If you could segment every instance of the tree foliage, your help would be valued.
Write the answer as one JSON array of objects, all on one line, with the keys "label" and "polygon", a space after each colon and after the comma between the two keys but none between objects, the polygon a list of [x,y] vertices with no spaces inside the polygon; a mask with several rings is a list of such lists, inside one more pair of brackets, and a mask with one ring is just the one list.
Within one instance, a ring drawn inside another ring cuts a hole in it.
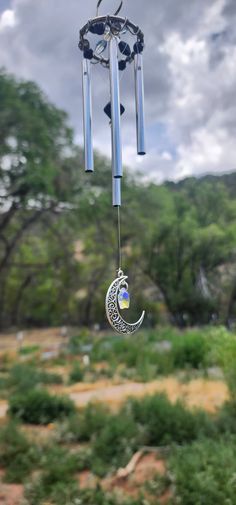
[{"label": "tree foliage", "polygon": [[[68,126],[66,114],[51,104],[35,83],[17,80],[2,70],[0,74],[0,201],[0,326],[23,325],[50,325],[71,323],[86,325],[97,323],[104,325],[104,295],[117,267],[117,216],[111,205],[110,163],[95,152],[95,175],[84,175],[82,153],[73,143],[73,133]],[[167,182],[161,186],[153,184],[146,186],[139,184],[129,175],[123,179],[122,238],[123,268],[128,272],[136,303],[131,305],[130,318],[136,317],[144,305],[149,313],[146,324],[153,325],[164,319],[181,326],[219,321],[230,325],[235,320],[236,274],[235,252],[236,248],[236,202],[233,189],[236,185],[236,175],[222,177],[206,177],[200,180],[191,178],[176,184]]]}]

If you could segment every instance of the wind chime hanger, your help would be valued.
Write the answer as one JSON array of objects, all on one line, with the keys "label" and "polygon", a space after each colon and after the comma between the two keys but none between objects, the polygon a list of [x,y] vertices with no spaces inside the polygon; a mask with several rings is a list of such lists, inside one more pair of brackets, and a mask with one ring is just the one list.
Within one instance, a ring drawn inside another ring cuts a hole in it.
[{"label": "wind chime hanger", "polygon": [[[118,16],[118,15],[122,8],[123,4],[123,0],[120,3],[120,4],[117,10],[114,15],[114,16]],[[99,8],[103,0],[99,0],[97,4],[96,16],[98,17]]]}]

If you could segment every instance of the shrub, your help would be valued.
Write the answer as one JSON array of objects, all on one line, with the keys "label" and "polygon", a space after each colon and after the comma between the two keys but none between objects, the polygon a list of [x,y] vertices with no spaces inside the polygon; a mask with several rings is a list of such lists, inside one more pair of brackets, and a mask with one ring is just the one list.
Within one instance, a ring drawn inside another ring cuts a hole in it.
[{"label": "shrub", "polygon": [[[94,346],[92,353],[92,361],[106,361],[110,363],[114,369],[121,363],[125,365],[130,370],[136,371],[136,377],[144,381],[151,380],[159,374],[171,374],[175,369],[186,368],[184,367],[198,368],[206,366],[209,349],[210,346],[209,341],[211,334],[208,340],[205,335],[206,330],[204,328],[204,334],[199,330],[188,330],[184,332],[180,332],[172,328],[161,328],[156,331],[141,333],[137,336],[135,340],[129,337],[109,338],[108,337],[98,340]],[[161,342],[169,344],[169,349],[161,346]]]},{"label": "shrub", "polygon": [[97,403],[89,403],[83,411],[81,411],[79,417],[79,421],[77,425],[77,441],[89,441],[92,437],[96,435],[96,436],[100,434],[101,430],[109,423],[111,414],[110,415],[109,409],[105,406],[101,404]]},{"label": "shrub", "polygon": [[20,419],[26,423],[35,424],[40,424],[44,425],[54,421],[57,419],[61,419],[75,412],[75,407],[73,402],[67,397],[50,395],[46,390],[32,390],[25,393],[19,393],[11,397],[9,404],[9,414],[13,417]]},{"label": "shrub", "polygon": [[82,382],[83,378],[83,372],[79,363],[75,363],[70,373],[69,377],[69,381],[71,384],[79,382]]},{"label": "shrub", "polygon": [[40,347],[37,345],[34,345],[30,346],[25,346],[20,348],[19,353],[19,354],[23,355],[27,355],[38,352],[39,350],[40,352]]},{"label": "shrub", "polygon": [[110,415],[109,409],[105,406],[101,404],[97,403],[90,403],[82,410],[77,413],[71,415],[63,421],[63,423],[58,424],[57,429],[57,436],[59,441],[68,442],[86,442],[91,441],[92,438],[98,435],[105,425],[109,423]]},{"label": "shrub", "polygon": [[214,425],[212,419],[205,412],[201,411],[190,412],[180,401],[172,405],[164,394],[157,394],[140,400],[136,399],[131,399],[126,407],[130,410],[135,421],[145,427],[146,437],[146,444],[161,446],[169,444],[173,442],[180,443],[188,442],[193,440],[203,433],[206,434],[214,434]]},{"label": "shrub", "polygon": [[144,505],[144,501],[139,499],[135,500],[131,498],[123,498],[121,499],[105,492],[98,486],[94,489],[89,489],[79,490],[78,485],[73,483],[68,486],[63,483],[58,483],[54,485],[49,496],[45,496],[45,492],[40,481],[35,482],[37,483],[30,484],[26,487],[25,494],[26,500],[25,505],[45,505],[45,498],[49,498],[51,503],[54,505]]},{"label": "shrub", "polygon": [[9,483],[21,483],[32,470],[33,465],[35,464],[37,460],[36,449],[33,445],[29,443],[27,439],[14,422],[10,422],[8,425],[0,430],[0,465],[6,469],[5,477],[5,481]]},{"label": "shrub", "polygon": [[135,451],[142,441],[142,431],[132,418],[128,413],[121,412],[121,413],[115,415],[111,415],[108,424],[107,422],[101,431],[100,430],[99,436],[94,438],[92,449],[93,452],[92,467],[96,474],[103,476],[109,468],[109,471],[120,466],[127,464],[133,453]]},{"label": "shrub", "polygon": [[78,470],[77,455],[69,452],[65,449],[58,446],[50,446],[46,451],[42,460],[43,478],[45,488],[50,489],[52,485],[58,482],[62,482],[66,483],[70,482],[73,475]]},{"label": "shrub", "polygon": [[198,368],[204,365],[206,356],[207,348],[206,341],[204,337],[198,332],[194,331],[189,331],[178,336],[178,338],[175,338],[173,342],[173,351],[174,366],[177,368],[183,368],[187,366],[194,368]]},{"label": "shrub", "polygon": [[63,383],[63,379],[62,376],[56,373],[52,373],[52,372],[49,373],[45,371],[39,371],[39,382],[42,384],[46,385],[57,384],[61,384]]},{"label": "shrub", "polygon": [[4,393],[7,387],[8,382],[8,378],[4,375],[1,375],[0,378],[0,389],[1,393]]},{"label": "shrub", "polygon": [[78,484],[72,477],[70,481],[64,482],[65,481],[60,482],[58,481],[50,486],[45,487],[44,474],[42,476],[36,479],[33,482],[26,484],[24,493],[25,497],[24,505],[44,505],[48,499],[54,505],[77,505],[79,496]]},{"label": "shrub", "polygon": [[72,454],[63,448],[55,446],[51,446],[45,452],[41,460],[41,475],[25,487],[25,496],[29,505],[40,505],[47,500],[58,505],[78,503],[86,505],[91,504],[110,505],[117,504],[116,500],[108,497],[103,492],[99,487],[95,490],[79,491],[77,482],[74,476],[76,472],[81,471],[81,452]]},{"label": "shrub", "polygon": [[70,353],[75,356],[76,355],[80,354],[81,342],[81,338],[78,336],[72,336],[69,341],[68,348],[69,353]]},{"label": "shrub", "polygon": [[236,369],[235,365],[236,359],[236,336],[220,328],[216,334],[214,340],[214,346],[211,353],[214,360],[223,369],[227,383],[228,384],[231,396],[231,401],[236,404]]},{"label": "shrub", "polygon": [[152,497],[158,498],[162,497],[168,490],[170,488],[171,482],[170,477],[166,474],[162,475],[158,473],[153,476],[151,480],[148,480],[145,484],[145,488],[149,496],[154,496]]},{"label": "shrub", "polygon": [[68,351],[73,355],[77,355],[81,353],[81,346],[84,345],[91,347],[93,346],[91,339],[90,330],[89,332],[88,328],[83,328],[82,330],[81,328],[79,335],[74,335],[70,337],[68,345]]},{"label": "shrub", "polygon": [[112,364],[124,363],[130,368],[135,367],[140,355],[140,349],[141,341],[143,341],[143,337],[139,335],[138,337],[138,342],[128,337],[114,337],[102,339],[96,343],[93,349],[92,354],[92,360],[97,361],[107,361]]},{"label": "shrub", "polygon": [[236,435],[236,425],[235,421],[236,415],[236,406],[234,402],[228,402],[223,405],[223,406],[219,411],[215,421],[217,432],[221,434],[232,434]]},{"label": "shrub", "polygon": [[16,391],[26,391],[31,389],[37,385],[44,384],[58,384],[62,383],[62,379],[60,375],[56,374],[52,374],[35,368],[31,365],[25,364],[15,364],[10,370],[7,385],[11,388]]},{"label": "shrub", "polygon": [[89,489],[81,490],[79,494],[79,505],[136,505],[145,505],[147,502],[141,499],[135,499],[122,497],[122,498],[109,494],[105,493],[98,485],[95,490]]},{"label": "shrub", "polygon": [[173,501],[174,504],[189,505],[201,505],[205,503],[208,505],[236,504],[236,483],[235,479],[236,471],[236,438],[227,439],[223,439],[215,441],[203,439],[185,447],[176,448],[170,457],[169,464],[170,469],[173,476],[176,491]]}]

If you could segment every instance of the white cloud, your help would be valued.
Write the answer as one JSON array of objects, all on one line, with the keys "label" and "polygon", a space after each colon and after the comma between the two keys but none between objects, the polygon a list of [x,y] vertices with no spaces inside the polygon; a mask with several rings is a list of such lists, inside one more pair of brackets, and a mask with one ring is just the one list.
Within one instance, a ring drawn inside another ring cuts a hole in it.
[{"label": "white cloud", "polygon": [[218,28],[225,29],[226,20],[222,19],[221,10],[225,2],[221,1],[217,3],[206,12],[206,21],[203,20],[204,31],[201,29],[190,38],[186,39],[179,33],[170,34],[160,50],[169,58],[169,67],[172,78],[171,105],[169,112],[173,137],[177,146],[177,154],[173,171],[173,178],[180,178],[194,174],[198,175],[208,172],[222,172],[236,169],[236,154],[235,141],[236,125],[235,106],[233,98],[236,87],[236,47],[231,44],[222,47],[221,57],[211,66],[210,62],[214,46],[210,33],[206,31],[206,27]]},{"label": "white cloud", "polygon": [[6,9],[8,10],[3,11],[1,15],[0,16],[0,31],[10,27],[10,28],[14,27],[16,23],[15,14],[14,10],[10,9]]},{"label": "white cloud", "polygon": [[211,132],[208,128],[203,128],[194,132],[189,146],[185,145],[180,145],[178,149],[179,159],[177,166],[177,173],[182,178],[190,175],[194,173],[199,175],[208,172],[218,173],[223,172],[228,172],[236,169],[236,158],[235,139],[229,135],[225,129],[216,129]]}]

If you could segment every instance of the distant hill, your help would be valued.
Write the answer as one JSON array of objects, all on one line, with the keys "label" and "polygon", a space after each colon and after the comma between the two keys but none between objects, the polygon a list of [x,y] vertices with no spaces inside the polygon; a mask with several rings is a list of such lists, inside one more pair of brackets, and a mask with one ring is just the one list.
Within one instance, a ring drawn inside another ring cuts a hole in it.
[{"label": "distant hill", "polygon": [[225,186],[229,192],[230,196],[235,197],[236,195],[236,171],[228,174],[216,175],[208,174],[201,177],[189,177],[177,182],[167,181],[163,184],[170,189],[178,191],[184,189],[188,190],[192,189],[196,189],[204,183],[208,183],[209,185],[216,186],[220,184]]}]

